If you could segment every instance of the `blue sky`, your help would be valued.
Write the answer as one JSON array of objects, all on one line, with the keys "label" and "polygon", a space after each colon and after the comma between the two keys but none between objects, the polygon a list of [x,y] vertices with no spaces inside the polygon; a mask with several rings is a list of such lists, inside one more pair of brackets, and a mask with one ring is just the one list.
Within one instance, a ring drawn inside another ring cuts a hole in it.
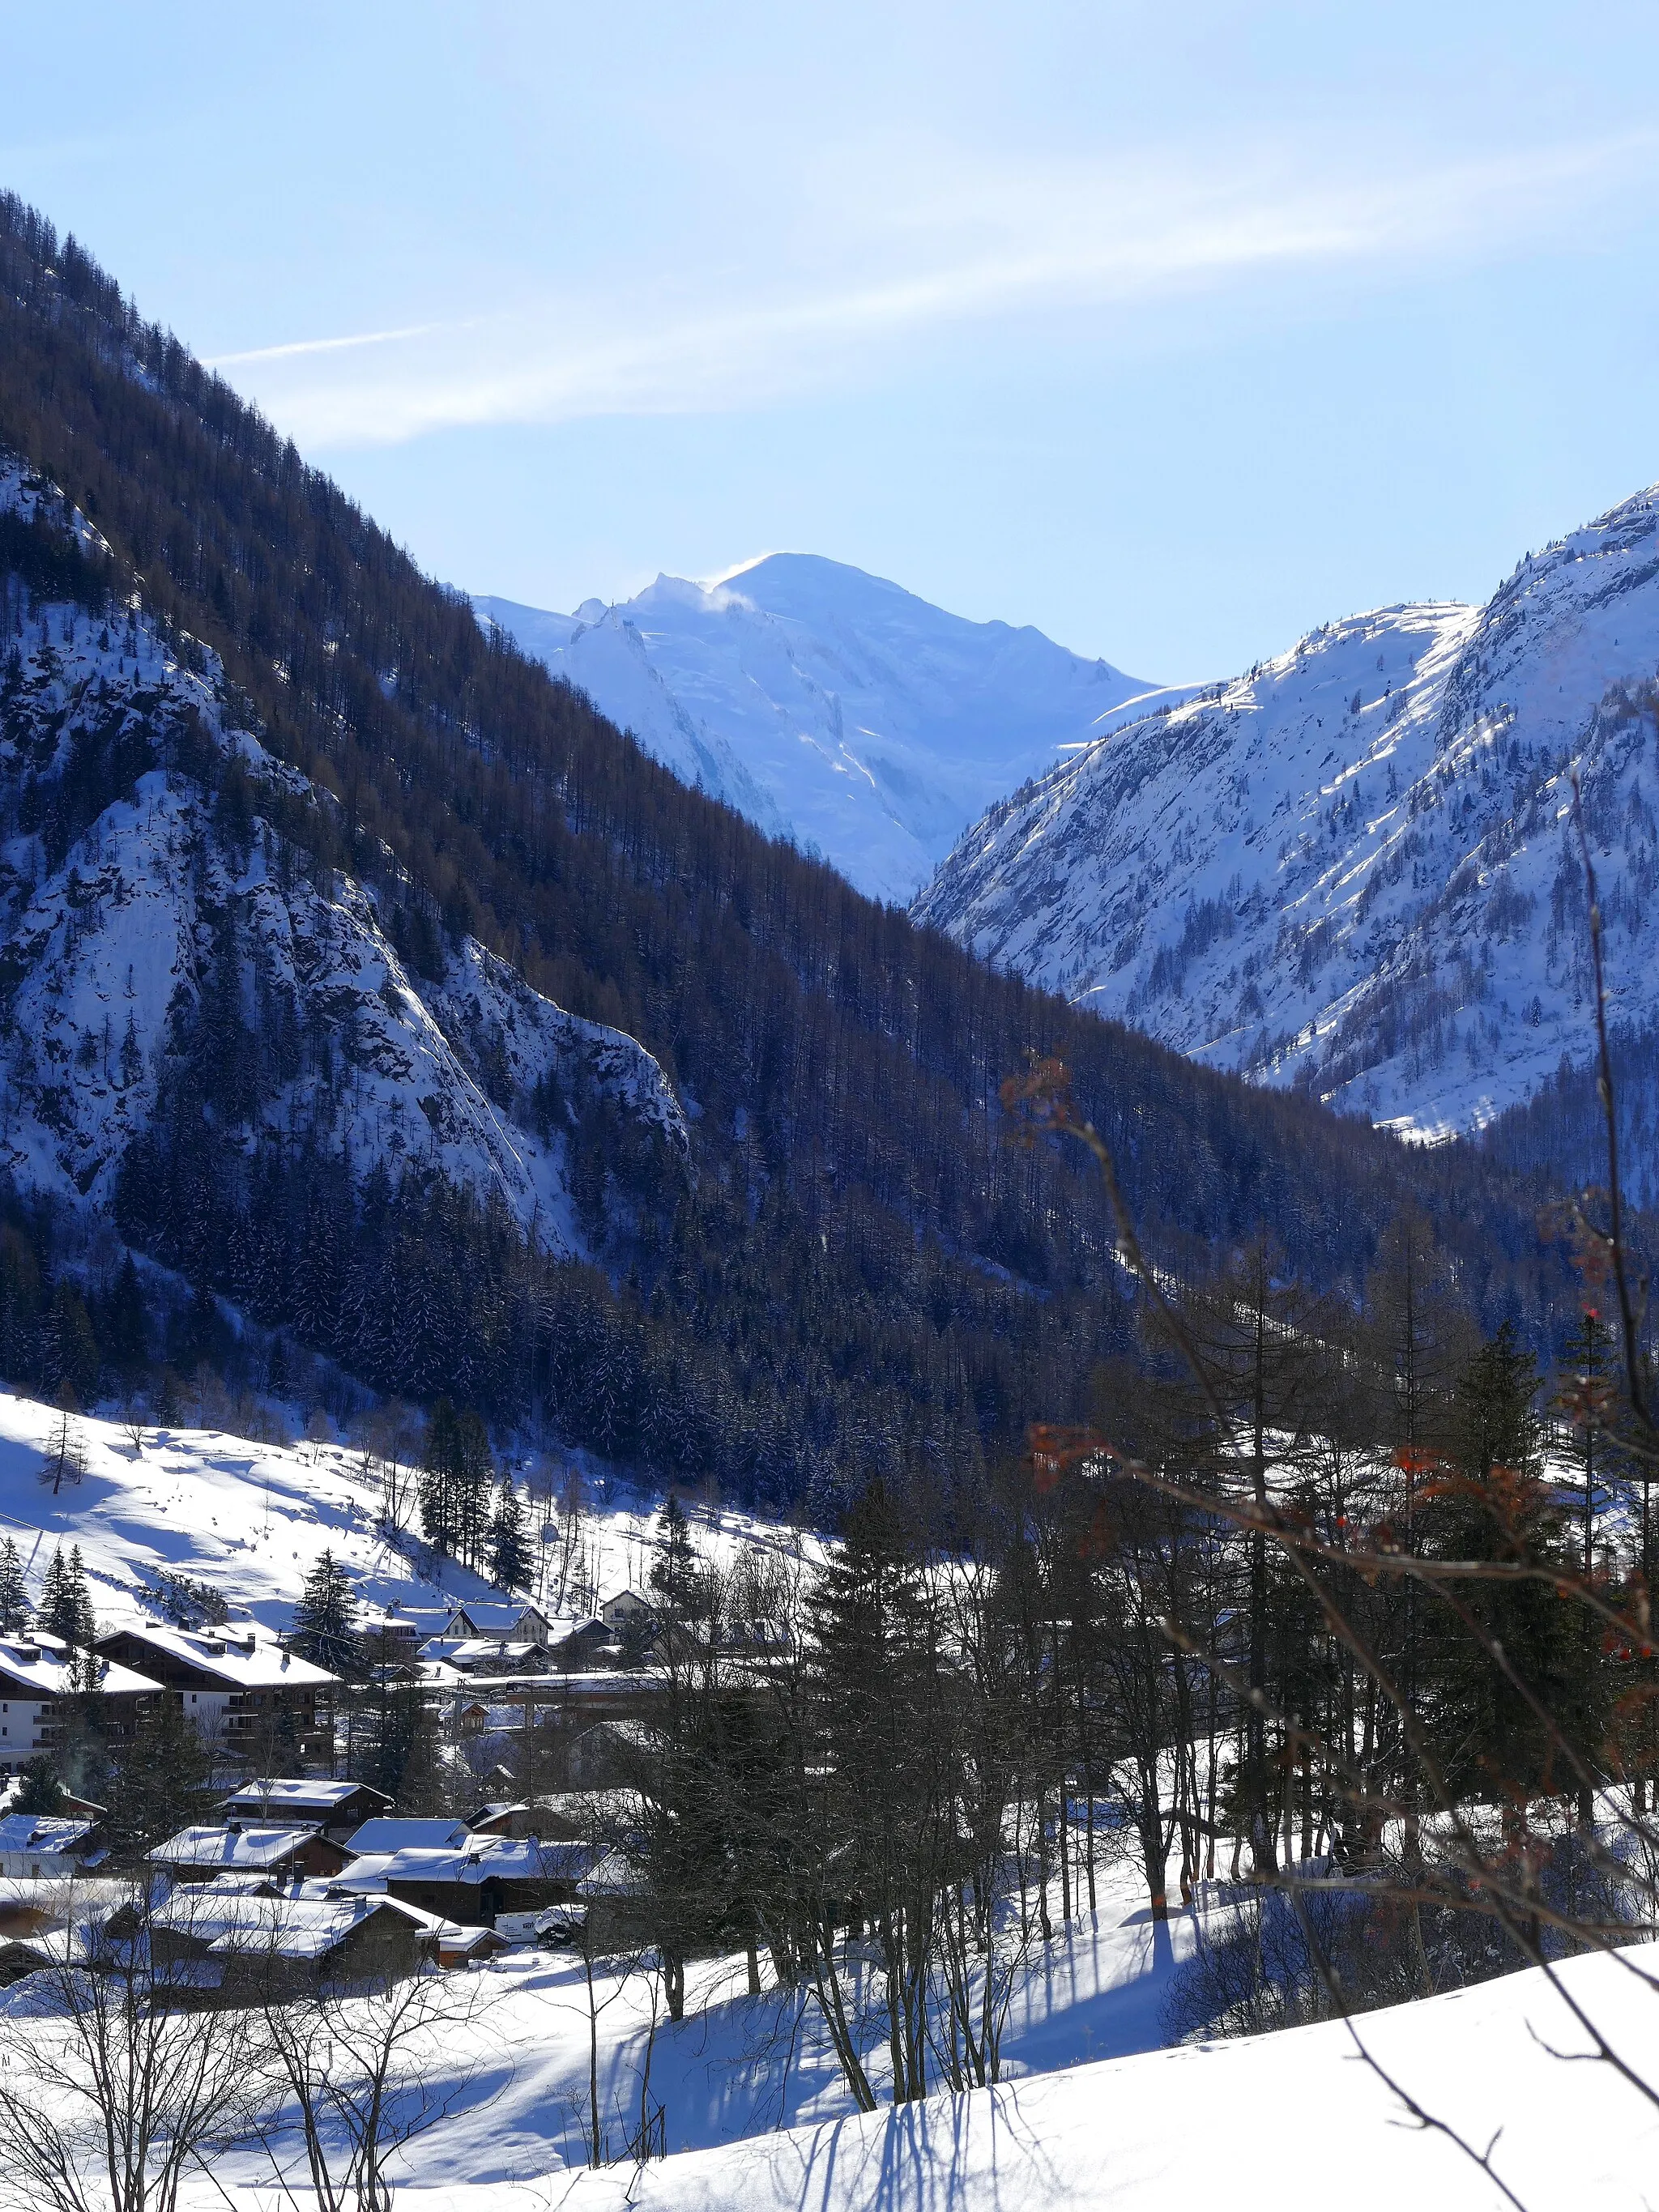
[{"label": "blue sky", "polygon": [[1521,554],[1659,476],[1659,10],[1648,0],[1312,4],[1025,0],[1017,6],[611,0],[608,5],[38,5],[0,0],[9,80],[0,179],[49,212],[447,580],[549,606],[630,592],[659,570],[710,576],[765,550],[813,550],[884,574],[963,614],[1034,622],[1065,643],[1164,681],[1231,672],[1327,617],[1407,597],[1484,597]]}]

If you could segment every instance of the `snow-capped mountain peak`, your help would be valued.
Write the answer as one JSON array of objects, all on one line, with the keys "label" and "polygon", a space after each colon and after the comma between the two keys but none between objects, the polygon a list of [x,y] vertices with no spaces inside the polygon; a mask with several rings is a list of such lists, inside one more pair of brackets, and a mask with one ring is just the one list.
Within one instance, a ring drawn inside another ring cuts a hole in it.
[{"label": "snow-capped mountain peak", "polygon": [[1054,764],[1063,745],[1088,740],[1103,714],[1147,688],[1106,663],[1073,655],[1032,629],[972,622],[945,612],[893,583],[819,556],[774,552],[706,585],[662,574],[632,599],[613,607],[591,599],[568,617],[480,597],[477,610],[580,689],[675,773],[724,799],[766,830],[822,855],[863,890],[886,899],[907,900],[988,801]]},{"label": "snow-capped mountain peak", "polygon": [[1570,771],[1577,765],[1601,882],[1615,1020],[1644,1020],[1656,922],[1649,916],[1657,858],[1651,684],[1659,662],[1659,496],[1649,489],[1522,563],[1485,608],[1429,604],[1383,609],[1326,626],[1236,680],[1120,728],[986,817],[960,842],[914,909],[977,951],[1208,1060],[1267,1081],[1300,1083],[1329,1101],[1425,1134],[1477,1127],[1589,1048],[1583,876],[1570,818]]}]

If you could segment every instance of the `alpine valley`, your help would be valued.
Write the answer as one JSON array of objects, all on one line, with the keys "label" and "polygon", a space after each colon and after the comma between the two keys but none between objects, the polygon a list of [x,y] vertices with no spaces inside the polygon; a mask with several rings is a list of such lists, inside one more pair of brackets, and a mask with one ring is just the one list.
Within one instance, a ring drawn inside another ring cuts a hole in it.
[{"label": "alpine valley", "polygon": [[[457,593],[429,580],[343,495],[37,215],[0,200],[0,1372],[23,1389],[99,1395],[215,1366],[244,1389],[318,1354],[352,1388],[437,1397],[659,1479],[716,1480],[735,1497],[830,1517],[875,1474],[973,1492],[1036,1420],[1085,1417],[1109,1362],[1141,1358],[1135,1300],[1087,1162],[1014,1142],[998,1092],[1036,1055],[1060,1058],[1119,1159],[1124,1195],[1155,1253],[1202,1265],[1266,1235],[1312,1287],[1358,1292],[1401,1208],[1431,1221],[1474,1306],[1547,1336],[1560,1260],[1535,1244],[1536,1177],[1468,1152],[1429,1152],[1181,1053],[988,963],[815,860],[662,764]],[[649,620],[587,623],[605,649],[672,673],[684,704],[693,665],[771,671],[759,724],[775,734],[808,693],[851,750],[790,742],[854,789],[931,780],[887,896],[1000,777],[1080,740],[1135,687],[1029,633],[960,623],[856,571],[769,561],[710,594],[659,586]],[[1438,612],[1363,623],[1364,646],[1321,641],[1227,699],[1141,721],[1019,802],[1065,823],[1066,795],[1160,744],[1239,744],[1249,699],[1343,668],[1303,709],[1316,757],[1361,727],[1371,767],[1340,786],[1341,817],[1425,780],[1405,751],[1440,700],[1465,700],[1468,789],[1546,776],[1542,734],[1502,724],[1458,668],[1495,671],[1510,629]],[[1243,862],[1193,901],[1201,816],[1237,811],[1242,853],[1286,837],[1295,799],[1189,751],[1170,774],[1184,831],[1143,808],[1145,929],[1203,932],[1242,967]],[[1636,720],[1607,708],[1607,818],[1644,854]],[[1008,966],[1017,939],[949,907],[970,840],[920,909]],[[1572,576],[1637,576],[1647,509],[1604,530]],[[1288,988],[1261,954],[1250,976],[1269,1023]],[[1106,879],[1079,816],[1074,886]],[[1013,811],[975,836],[1014,863]],[[1371,878],[1408,881],[1413,856],[1397,842]],[[1523,888],[1477,911],[1513,932]],[[1019,895],[988,860],[981,879],[1012,915]],[[1577,957],[1562,890],[1558,971]],[[1571,605],[1644,605],[1637,590]],[[1156,1022],[1146,994],[1117,1011]]]}]

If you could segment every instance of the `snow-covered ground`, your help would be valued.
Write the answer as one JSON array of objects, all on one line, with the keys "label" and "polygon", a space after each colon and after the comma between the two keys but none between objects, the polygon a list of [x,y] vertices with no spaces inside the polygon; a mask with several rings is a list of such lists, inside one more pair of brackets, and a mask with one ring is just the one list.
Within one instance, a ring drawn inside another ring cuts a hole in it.
[{"label": "snow-covered ground", "polygon": [[[447,2033],[433,2087],[456,2100],[448,2118],[410,2150],[397,2200],[404,2212],[607,2212],[634,2205],[665,2212],[1176,2212],[1220,2202],[1245,2212],[1332,2203],[1361,2212],[1480,2212],[1505,2200],[1447,2138],[1419,2130],[1338,2022],[1252,2039],[1160,2050],[1160,2009],[1171,1966],[1192,1944],[1191,1921],[1173,1923],[1171,1951],[1154,1958],[1150,1933],[1123,1875],[1106,1882],[1100,1912],[1076,1926],[1029,1977],[1005,2046],[1007,2077],[996,2087],[855,2114],[798,1998],[744,1996],[739,1961],[694,1970],[683,2026],[657,2025],[649,2097],[664,2106],[668,2157],[585,2171],[589,2012],[584,1977],[575,1963],[509,1958],[476,1976],[477,2010]],[[1362,2040],[1406,2093],[1484,2151],[1528,2212],[1640,2212],[1652,2205],[1659,2112],[1605,2065],[1572,2063],[1587,2039],[1541,1974],[1528,1973],[1360,2019]],[[1659,1946],[1613,1960],[1578,1960],[1560,1969],[1565,1987],[1644,2079],[1659,2083],[1659,2002],[1629,1969],[1659,1970]],[[606,2124],[625,2135],[636,2122],[650,2006],[647,1980],[599,1976],[600,2102]],[[274,2212],[284,2200],[250,2154],[238,2154],[186,2190],[188,2211]],[[0,2001],[11,2034],[38,2033],[16,1996]]]},{"label": "snow-covered ground", "polygon": [[[386,1492],[355,1449],[335,1443],[264,1444],[210,1430],[147,1428],[140,1449],[118,1422],[88,1418],[76,1420],[87,1472],[54,1498],[40,1473],[59,1416],[43,1403],[0,1392],[0,1534],[15,1541],[34,1589],[55,1546],[80,1545],[99,1619],[114,1626],[155,1608],[144,1594],[166,1572],[209,1583],[236,1618],[251,1619],[272,1630],[285,1630],[306,1575],[325,1548],[341,1563],[365,1606],[379,1612],[392,1605],[421,1607],[490,1594],[483,1580],[451,1559],[437,1558],[407,1537],[394,1542],[383,1526]],[[586,1474],[574,1558],[568,1558],[569,1517],[562,1501],[569,1469],[541,1462],[520,1472],[534,1498],[553,1492],[552,1525],[560,1533],[545,1545],[546,1601],[561,1602],[557,1577],[566,1563],[585,1592],[605,1595],[641,1583],[651,1565],[656,1500],[629,1494],[601,1471]],[[737,1512],[693,1508],[695,1539],[704,1557],[726,1565],[744,1548],[772,1553],[794,1547],[794,1533]],[[404,1518],[415,1516],[411,1487]]]},{"label": "snow-covered ground", "polygon": [[869,895],[903,903],[927,878],[960,831],[994,799],[1053,766],[1067,747],[1098,733],[1146,684],[1060,647],[1032,628],[967,622],[862,571],[813,556],[773,554],[708,586],[666,576],[619,606],[591,600],[568,617],[480,596],[476,609],[572,684],[684,780],[706,788],[765,829],[818,854]]},{"label": "snow-covered ground", "polygon": [[912,909],[976,953],[1206,1060],[1270,1083],[1304,1082],[1329,1102],[1425,1136],[1476,1127],[1591,1048],[1583,871],[1572,823],[1570,770],[1577,765],[1606,921],[1613,1018],[1633,1025],[1651,1019],[1659,853],[1650,706],[1640,695],[1659,668],[1659,491],[1647,491],[1522,562],[1487,605],[1403,605],[1328,624],[1231,683],[1125,726],[988,814],[961,842]]}]

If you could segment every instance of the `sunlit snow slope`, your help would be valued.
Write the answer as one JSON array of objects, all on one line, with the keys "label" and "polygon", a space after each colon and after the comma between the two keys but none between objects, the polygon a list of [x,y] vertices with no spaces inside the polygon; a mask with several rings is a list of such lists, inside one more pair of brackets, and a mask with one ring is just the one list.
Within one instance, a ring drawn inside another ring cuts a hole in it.
[{"label": "sunlit snow slope", "polygon": [[481,596],[474,606],[559,675],[566,677],[676,774],[729,803],[772,835],[786,835],[831,863],[860,890],[886,900],[908,901],[961,832],[991,801],[1054,764],[1062,746],[1091,738],[1101,718],[1148,688],[1103,661],[1079,659],[1032,629],[965,621],[860,570],[815,556],[774,554],[708,587],[665,575],[632,600],[611,607],[592,599],[568,617]]},{"label": "sunlit snow slope", "polygon": [[1328,625],[1233,683],[1127,726],[987,815],[959,843],[913,908],[975,951],[1203,1059],[1425,1133],[1477,1127],[1589,1048],[1589,980],[1583,878],[1569,811],[1576,764],[1603,897],[1614,1022],[1645,1021],[1659,935],[1659,775],[1652,685],[1659,659],[1659,492],[1647,491],[1522,563],[1486,607],[1401,605]]},{"label": "sunlit snow slope", "polygon": [[[154,1609],[153,1594],[167,1574],[205,1584],[235,1616],[248,1616],[272,1632],[286,1631],[305,1578],[325,1548],[338,1561],[363,1606],[374,1612],[392,1603],[422,1606],[487,1594],[486,1583],[453,1559],[435,1556],[409,1535],[388,1532],[384,1485],[364,1472],[361,1453],[331,1443],[279,1445],[189,1426],[146,1428],[139,1444],[116,1422],[86,1416],[76,1424],[86,1467],[82,1478],[54,1495],[40,1474],[59,1419],[52,1407],[0,1390],[0,1534],[16,1543],[33,1596],[56,1547],[80,1546],[98,1619],[114,1625]],[[645,1582],[655,1543],[653,1501],[625,1492],[601,1471],[589,1474],[579,1534],[582,1584],[605,1593]],[[794,1532],[726,1508],[713,1517],[698,1513],[695,1536],[701,1554],[726,1566],[743,1550],[793,1548]],[[415,1518],[413,1480],[405,1485],[404,1517]],[[551,1605],[561,1595],[550,1585],[537,1594]]]}]

